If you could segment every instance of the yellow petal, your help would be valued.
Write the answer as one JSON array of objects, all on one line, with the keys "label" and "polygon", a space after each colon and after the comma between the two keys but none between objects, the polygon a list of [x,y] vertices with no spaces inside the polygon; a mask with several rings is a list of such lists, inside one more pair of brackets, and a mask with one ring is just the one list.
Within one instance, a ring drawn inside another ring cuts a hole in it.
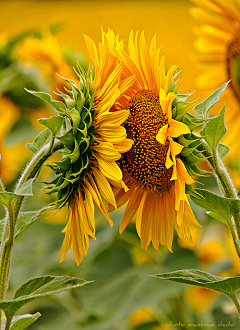
[{"label": "yellow petal", "polygon": [[84,228],[88,235],[89,235],[95,239],[95,236],[92,231],[89,225],[89,224],[88,220],[84,203],[83,198],[81,191],[79,193],[79,199],[78,210],[81,218],[83,222]]},{"label": "yellow petal", "polygon": [[142,214],[141,227],[141,244],[142,248],[146,250],[152,238],[152,221],[154,209],[153,207],[154,205],[154,200],[155,198],[154,193],[150,192],[149,192],[146,198],[144,205]]},{"label": "yellow petal", "polygon": [[143,193],[141,201],[136,213],[136,229],[139,237],[141,238],[141,226],[142,214],[145,201],[145,200],[147,196],[147,191],[143,191]]},{"label": "yellow petal", "polygon": [[93,233],[95,236],[95,229],[94,206],[93,198],[90,191],[88,190],[87,186],[83,184],[83,188],[85,197],[85,202],[87,215],[90,223],[93,229]]},{"label": "yellow petal", "polygon": [[176,160],[175,156],[172,156],[173,162],[173,168],[172,175],[170,181],[177,180],[178,176],[177,178],[177,171]]},{"label": "yellow petal", "polygon": [[176,156],[181,153],[181,152],[183,148],[183,146],[178,143],[174,141],[170,138],[169,137],[170,144],[171,154],[172,156]]},{"label": "yellow petal", "polygon": [[102,141],[99,139],[96,141],[100,144],[94,145],[92,145],[91,148],[92,149],[96,152],[104,159],[107,161],[116,161],[120,159],[121,158],[121,154],[116,150],[112,143],[104,141]]},{"label": "yellow petal", "polygon": [[119,230],[120,234],[122,233],[133,217],[137,211],[142,199],[143,193],[142,189],[141,188],[137,188],[129,199],[129,201],[127,205],[121,221]]},{"label": "yellow petal", "polygon": [[199,224],[194,215],[187,199],[186,199],[185,203],[184,212],[184,217],[189,224],[195,227],[201,228],[202,226]]},{"label": "yellow petal", "polygon": [[99,167],[103,175],[111,180],[116,181],[121,181],[122,179],[122,172],[118,165],[114,162],[105,161],[103,158],[98,155],[95,155],[99,165]]},{"label": "yellow petal", "polygon": [[92,60],[95,66],[95,73],[97,76],[99,68],[99,63],[97,49],[92,39],[89,37],[85,35],[83,35],[87,48],[87,49]]},{"label": "yellow petal", "polygon": [[168,130],[168,124],[165,124],[167,125],[162,126],[156,136],[156,140],[160,143],[164,145],[166,142]]},{"label": "yellow petal", "polygon": [[171,159],[170,156],[170,148],[168,148],[167,154],[166,161],[165,165],[168,170],[174,163]]},{"label": "yellow petal", "polygon": [[126,131],[124,127],[120,126],[110,125],[110,124],[107,126],[101,126],[96,130],[96,134],[97,132],[101,138],[108,142],[113,143],[120,143],[125,140],[125,139],[127,136]]},{"label": "yellow petal", "polygon": [[130,113],[130,111],[128,110],[118,110],[118,111],[103,113],[100,114],[95,117],[96,122],[96,126],[108,126],[109,124],[112,125],[120,125],[126,121]]},{"label": "yellow petal", "polygon": [[189,130],[188,126],[181,122],[177,121],[173,119],[172,119],[169,121],[168,136],[175,138],[178,137],[183,134],[186,134],[191,133],[190,128]]},{"label": "yellow petal", "polygon": [[116,150],[120,153],[124,153],[130,150],[132,147],[134,143],[131,139],[126,138],[125,140],[118,144],[114,143],[114,146]]},{"label": "yellow petal", "polygon": [[123,66],[122,62],[120,62],[117,67],[113,70],[106,80],[106,81],[102,87],[97,93],[97,97],[98,99],[102,99],[104,95],[105,95],[110,92],[111,92],[112,88],[118,84],[123,67]]},{"label": "yellow petal", "polygon": [[105,207],[103,203],[97,187],[95,182],[94,181],[94,180],[90,174],[88,174],[88,177],[90,181],[90,184],[86,179],[85,182],[84,182],[91,194],[93,198],[94,202],[94,203],[98,209],[102,212],[108,221],[111,227],[113,226],[113,222],[107,213]]},{"label": "yellow petal", "polygon": [[166,245],[170,252],[172,252],[173,230],[173,219],[176,215],[174,214],[177,213],[173,210],[172,205],[172,201],[170,201],[170,194],[167,192],[163,192],[162,195],[163,204],[164,208],[164,212],[165,228],[165,239]]},{"label": "yellow petal", "polygon": [[176,162],[178,174],[182,179],[185,183],[189,185],[194,183],[194,181],[188,173],[185,166],[182,161],[178,158],[177,157]]},{"label": "yellow petal", "polygon": [[117,208],[116,201],[111,187],[105,176],[98,170],[94,168],[92,168],[92,171],[94,175],[99,189],[103,197],[107,202],[115,207],[115,209]]}]

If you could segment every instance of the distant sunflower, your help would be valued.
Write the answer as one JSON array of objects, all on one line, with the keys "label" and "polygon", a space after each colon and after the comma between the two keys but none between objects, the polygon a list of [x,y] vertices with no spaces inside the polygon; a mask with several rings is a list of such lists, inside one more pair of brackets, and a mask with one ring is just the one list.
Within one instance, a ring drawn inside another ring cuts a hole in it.
[{"label": "distant sunflower", "polygon": [[198,53],[195,58],[200,67],[204,72],[197,78],[197,86],[202,89],[214,88],[214,90],[221,86],[225,82],[231,80],[224,94],[226,105],[226,125],[229,131],[225,137],[225,143],[230,146],[234,157],[239,152],[240,144],[239,136],[240,126],[240,7],[238,1],[231,0],[227,1],[215,0],[191,0],[197,7],[191,8],[191,14],[201,25],[197,30],[197,39],[194,45]]},{"label": "distant sunflower", "polygon": [[[189,205],[185,192],[185,184],[191,185],[194,181],[189,174],[185,166],[192,167],[187,163],[191,156],[194,164],[194,148],[187,148],[192,142],[190,129],[182,121],[190,103],[186,101],[190,95],[177,95],[174,83],[174,78],[177,66],[172,66],[165,74],[164,57],[160,58],[160,49],[156,49],[156,36],[153,38],[149,49],[146,43],[143,31],[138,42],[137,34],[134,42],[132,32],[129,38],[129,56],[124,52],[117,35],[115,48],[114,43],[115,37],[113,31],[109,30],[104,34],[100,49],[110,49],[112,62],[118,61],[124,64],[121,79],[129,79],[132,75],[136,75],[136,81],[110,109],[114,112],[129,110],[130,114],[123,124],[127,132],[127,136],[134,142],[131,149],[123,154],[118,163],[123,172],[123,180],[130,190],[126,191],[120,187],[114,187],[113,189],[118,207],[128,202],[120,225],[120,233],[122,233],[135,214],[137,231],[140,238],[142,246],[145,250],[151,241],[154,247],[158,250],[159,244],[166,245],[171,250],[173,235],[173,226],[175,227],[179,236],[189,244],[193,244],[189,225],[200,227]],[[91,39],[87,39],[87,44],[92,59],[95,64],[95,45]],[[109,204],[108,211],[112,211],[113,207]],[[186,142],[188,137],[190,141]]]},{"label": "distant sunflower", "polygon": [[65,145],[61,152],[63,156],[62,160],[49,165],[57,176],[46,188],[49,188],[48,195],[57,192],[57,199],[52,206],[58,210],[68,204],[67,225],[63,231],[65,235],[60,254],[62,254],[61,263],[70,247],[73,251],[73,256],[78,266],[87,253],[89,244],[89,236],[95,238],[94,204],[104,214],[112,227],[113,223],[106,211],[103,199],[116,209],[116,200],[112,189],[114,186],[128,190],[123,181],[122,171],[115,161],[121,159],[121,153],[126,152],[132,147],[132,141],[127,138],[126,129],[121,125],[127,118],[130,112],[126,108],[120,111],[110,112],[111,108],[135,81],[135,77],[133,75],[120,82],[120,78],[124,64],[111,61],[109,49],[105,49],[101,54],[101,61],[98,61],[96,52],[95,76],[93,80],[91,68],[86,74],[80,67],[78,74],[80,81],[79,86],[72,80],[64,79],[72,88],[65,93],[60,92],[56,94],[63,99],[65,103],[52,100],[50,96],[46,97],[46,93],[31,92],[53,105],[61,116],[65,117],[65,129],[61,136],[56,137]]}]

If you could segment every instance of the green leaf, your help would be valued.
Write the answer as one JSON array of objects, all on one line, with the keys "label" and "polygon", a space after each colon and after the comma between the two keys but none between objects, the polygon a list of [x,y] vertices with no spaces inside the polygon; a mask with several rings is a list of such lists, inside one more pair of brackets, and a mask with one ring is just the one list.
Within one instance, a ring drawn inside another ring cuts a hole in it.
[{"label": "green leaf", "polygon": [[23,183],[15,193],[7,192],[0,192],[0,202],[8,208],[9,208],[10,204],[11,202],[11,204],[20,196],[32,196],[32,184],[34,180],[34,178],[27,180],[24,184]]},{"label": "green leaf", "polygon": [[39,211],[20,212],[16,223],[14,237],[14,242],[16,242],[29,228],[39,217],[43,210],[37,210]]},{"label": "green leaf", "polygon": [[64,103],[60,101],[53,100],[50,94],[43,92],[31,91],[27,89],[24,89],[28,92],[34,95],[48,103],[54,107],[59,113],[64,113],[62,112],[66,111],[66,108]]},{"label": "green leaf", "polygon": [[41,315],[38,311],[37,313],[33,314],[17,315],[19,316],[13,317],[11,324],[10,330],[21,330],[25,329],[37,320]]},{"label": "green leaf", "polygon": [[217,151],[220,158],[222,159],[230,152],[230,148],[228,146],[221,143],[219,143]]},{"label": "green leaf", "polygon": [[82,286],[90,282],[78,278],[67,276],[54,276],[46,275],[35,278],[29,280],[20,287],[16,292],[12,300],[0,301],[0,308],[3,309],[7,317],[10,317],[15,314],[18,309],[28,302],[34,299],[45,296],[75,288]]},{"label": "green leaf", "polygon": [[40,132],[40,134],[36,137],[32,143],[27,143],[26,146],[31,152],[36,153],[46,144],[50,141],[51,135],[51,131],[48,129],[43,130],[45,131]]},{"label": "green leaf", "polygon": [[211,148],[213,150],[217,150],[218,148],[219,143],[226,132],[226,128],[224,123],[225,107],[225,105],[218,115],[214,117],[208,122],[200,133],[204,138]]},{"label": "green leaf", "polygon": [[9,208],[11,202],[14,202],[18,197],[19,196],[15,194],[10,192],[0,192],[0,203],[4,205],[8,208]]},{"label": "green leaf", "polygon": [[218,220],[227,224],[231,219],[231,218],[235,213],[240,212],[240,200],[237,200],[224,197],[221,197],[206,190],[198,189],[194,189],[194,193],[190,190],[188,190],[190,197],[194,203],[206,209],[211,212],[213,213],[208,214]]},{"label": "green leaf", "polygon": [[204,288],[213,290],[219,292],[228,296],[229,297],[235,297],[236,293],[240,288],[240,276],[232,277],[234,278],[216,276],[199,270],[191,269],[184,270],[180,270],[172,272],[155,275],[152,275],[155,277],[181,283],[190,284]]},{"label": "green leaf", "polygon": [[226,221],[223,220],[222,216],[215,212],[211,211],[207,211],[206,214],[207,214],[211,217],[223,223],[224,224],[226,224]]},{"label": "green leaf", "polygon": [[23,196],[33,196],[32,190],[32,186],[33,182],[35,179],[36,178],[33,178],[28,180],[20,186],[15,193],[16,195]]},{"label": "green leaf", "polygon": [[60,116],[53,116],[49,118],[44,118],[38,119],[38,122],[50,129],[54,137],[58,131],[63,124],[64,122],[64,118]]},{"label": "green leaf", "polygon": [[227,82],[224,84],[219,88],[205,100],[194,107],[193,110],[197,115],[203,118],[207,118],[212,107],[218,102],[221,95],[226,88],[229,82]]}]

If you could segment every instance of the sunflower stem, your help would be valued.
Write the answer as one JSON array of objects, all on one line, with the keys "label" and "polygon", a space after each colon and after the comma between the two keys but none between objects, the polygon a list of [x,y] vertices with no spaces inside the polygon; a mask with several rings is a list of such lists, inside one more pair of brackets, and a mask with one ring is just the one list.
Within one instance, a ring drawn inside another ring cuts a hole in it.
[{"label": "sunflower stem", "polygon": [[[24,196],[19,196],[13,204],[12,206],[10,201],[10,204],[8,208],[7,217],[5,224],[0,251],[0,300],[4,300],[9,280],[11,257],[12,249],[14,242],[14,231],[16,223],[24,198]],[[52,154],[63,147],[62,142],[58,141],[54,144],[54,138],[52,138],[51,142],[40,150],[37,154],[35,154],[31,160],[22,174],[15,190],[15,192],[28,180],[32,178],[37,178],[44,163]],[[0,329],[1,327],[1,322],[2,316],[0,312]],[[0,191],[5,188],[1,185],[0,185]]]},{"label": "sunflower stem", "polygon": [[[231,179],[227,171],[227,170],[222,161],[219,157],[215,149],[214,153],[205,140],[201,137],[201,144],[197,148],[207,159],[211,166],[212,166],[214,175],[218,183],[220,189],[225,197],[235,199],[239,199],[234,184]],[[240,247],[237,240],[240,240],[240,213],[238,212],[233,215],[234,224],[231,220],[227,223],[230,230],[234,244],[235,248],[239,258],[240,258]]]}]

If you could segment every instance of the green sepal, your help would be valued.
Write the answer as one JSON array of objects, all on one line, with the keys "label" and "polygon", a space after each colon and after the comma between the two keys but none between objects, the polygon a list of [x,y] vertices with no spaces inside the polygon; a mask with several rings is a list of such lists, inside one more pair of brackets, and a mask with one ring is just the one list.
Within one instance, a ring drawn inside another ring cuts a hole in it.
[{"label": "green sepal", "polygon": [[63,99],[66,104],[68,109],[70,110],[74,108],[75,108],[76,104],[75,100],[74,100],[68,95],[64,93],[60,92],[58,93],[54,92],[55,94]]},{"label": "green sepal", "polygon": [[183,117],[184,117],[187,112],[189,108],[195,101],[188,102],[188,98],[194,94],[195,93],[190,93],[192,94],[178,94],[176,98],[173,102],[173,104],[176,108],[176,112],[174,116],[174,119],[178,121],[181,121]]},{"label": "green sepal", "polygon": [[187,162],[191,165],[192,164],[197,164],[203,161],[206,158],[201,157],[203,156],[199,157],[193,152],[192,153],[185,157],[184,157],[186,161]]},{"label": "green sepal", "polygon": [[85,103],[85,99],[86,100],[83,93],[82,93],[80,89],[78,100],[77,98],[76,104],[76,108],[79,112],[80,114],[82,110]]},{"label": "green sepal", "polygon": [[[75,169],[73,165],[73,173],[70,176],[70,177],[73,176],[75,177],[80,175],[85,169],[87,169],[89,163],[89,159],[86,155],[85,158],[86,156],[85,165],[84,162],[83,157],[79,159],[78,163],[78,164],[76,162],[74,165],[78,165],[78,167],[80,167],[80,171],[79,169],[78,172],[75,172]],[[81,162],[80,165],[79,162],[80,162]]]},{"label": "green sepal", "polygon": [[51,130],[53,136],[57,135],[56,134],[59,130],[63,124],[64,122],[64,118],[59,116],[53,116],[49,118],[44,118],[38,119],[38,122],[45,126]]},{"label": "green sepal", "polygon": [[70,158],[64,158],[61,160],[54,163],[58,166],[59,170],[60,172],[60,170],[65,172],[66,171],[68,170],[71,164],[71,162]]},{"label": "green sepal", "polygon": [[74,140],[73,129],[71,129],[64,134],[64,135],[56,137],[58,139],[63,143],[65,147],[72,151],[74,150],[75,143]]},{"label": "green sepal", "polygon": [[199,117],[197,117],[189,113],[186,113],[183,119],[183,123],[187,125],[189,127],[190,131],[192,131],[198,127],[201,127],[205,121],[206,120]]},{"label": "green sepal", "polygon": [[25,88],[25,89],[27,92],[32,94],[43,100],[54,107],[60,114],[64,114],[64,113],[66,110],[66,108],[64,103],[60,101],[53,100],[50,94],[43,92],[38,92],[29,90]]},{"label": "green sepal", "polygon": [[187,162],[186,162],[184,158],[182,160],[188,172],[191,176],[206,176],[211,174],[211,172],[205,170],[201,170],[198,166],[194,164],[190,164]]},{"label": "green sepal", "polygon": [[76,139],[74,139],[75,147],[74,146],[74,151],[70,154],[66,155],[65,157],[70,159],[71,160],[71,164],[75,163],[79,158],[80,156],[80,151],[78,143]]},{"label": "green sepal", "polygon": [[192,134],[184,134],[186,135],[181,135],[178,139],[178,144],[179,142],[182,146],[187,147],[194,142],[198,141],[201,139],[199,138],[193,138]]},{"label": "green sepal", "polygon": [[199,116],[204,119],[207,119],[210,111],[213,106],[218,102],[221,95],[226,88],[229,82],[230,81],[228,81],[219,88],[205,100],[202,102],[196,105],[193,109],[197,116]]},{"label": "green sepal", "polygon": [[77,133],[77,129],[79,126],[81,119],[80,113],[75,109],[75,108],[71,110],[66,112],[66,114],[71,120],[74,137]]},{"label": "green sepal", "polygon": [[186,157],[190,155],[196,148],[197,147],[188,148],[190,147],[184,147],[181,152],[181,156]]},{"label": "green sepal", "polygon": [[77,128],[77,130],[81,133],[79,134],[78,132],[78,137],[80,143],[80,141],[79,137],[81,138],[85,137],[83,138],[86,138],[88,133],[88,129],[86,124],[87,123],[83,122],[84,127],[83,129]]},{"label": "green sepal", "polygon": [[82,140],[79,146],[81,156],[84,152],[85,153],[88,148],[90,144],[90,137],[85,137],[87,138],[82,138]]}]

